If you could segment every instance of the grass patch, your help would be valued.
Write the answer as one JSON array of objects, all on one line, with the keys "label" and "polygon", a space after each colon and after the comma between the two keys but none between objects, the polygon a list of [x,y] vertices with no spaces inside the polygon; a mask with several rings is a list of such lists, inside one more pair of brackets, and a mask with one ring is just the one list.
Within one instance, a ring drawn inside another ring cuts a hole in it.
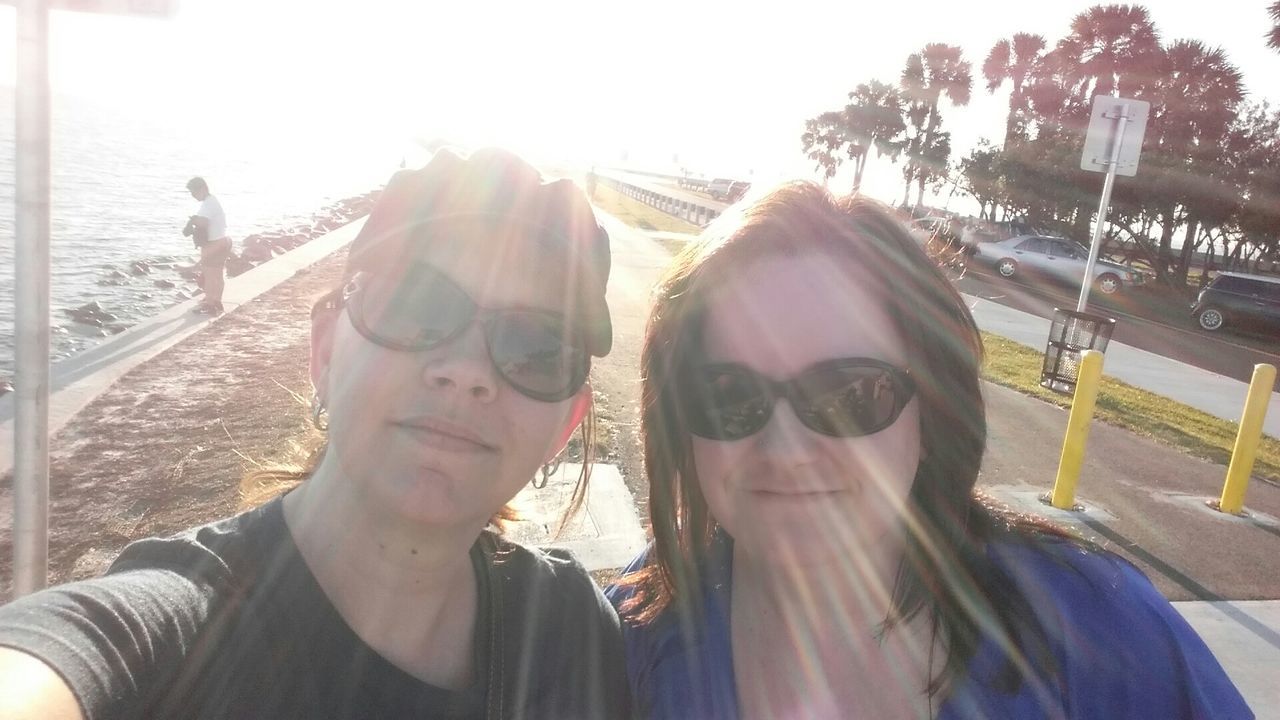
[{"label": "grass patch", "polygon": [[[1192,455],[1226,466],[1229,462],[1238,430],[1238,423],[1224,420],[1188,406],[1104,376],[1098,394],[1094,415],[1096,419],[1156,440]],[[982,375],[985,379],[1062,407],[1070,407],[1070,398],[1045,389],[1039,385],[1044,353],[999,336],[982,332],[986,355]],[[1273,483],[1280,482],[1280,441],[1264,435],[1259,446],[1252,474]]]},{"label": "grass patch", "polygon": [[[666,213],[627,196],[601,183],[597,185],[592,200],[596,206],[627,224],[638,229],[678,233],[697,234],[701,232],[701,227]],[[683,247],[682,240],[679,247]]]},{"label": "grass patch", "polygon": [[677,254],[682,251],[689,242],[689,240],[673,238],[660,237],[653,240],[673,255]]}]

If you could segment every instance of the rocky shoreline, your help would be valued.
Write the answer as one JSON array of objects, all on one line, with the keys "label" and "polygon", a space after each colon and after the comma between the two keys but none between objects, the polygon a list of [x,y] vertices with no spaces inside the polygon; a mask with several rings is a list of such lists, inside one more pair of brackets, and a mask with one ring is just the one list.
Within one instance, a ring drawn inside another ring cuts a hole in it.
[{"label": "rocky shoreline", "polygon": [[[97,285],[105,289],[102,296],[77,306],[56,311],[51,319],[51,349],[54,363],[84,350],[98,340],[124,331],[133,325],[173,305],[199,296],[198,269],[192,262],[193,258],[170,255],[158,255],[131,260],[125,265],[104,265]],[[310,221],[233,239],[233,253],[227,264],[227,276],[235,277],[369,213],[381,189],[337,201],[318,210]],[[14,389],[13,380],[8,374],[11,368],[0,368],[0,396]]]},{"label": "rocky shoreline", "polygon": [[[346,251],[337,251],[225,316],[211,320],[202,331],[135,368],[86,406],[50,439],[50,583],[57,583],[99,575],[126,544],[142,537],[169,534],[231,514],[242,506],[241,481],[248,470],[299,461],[320,439],[310,423],[307,405],[311,390],[308,368],[309,316],[313,301],[339,284]],[[0,475],[0,604],[11,592],[12,473]]]}]

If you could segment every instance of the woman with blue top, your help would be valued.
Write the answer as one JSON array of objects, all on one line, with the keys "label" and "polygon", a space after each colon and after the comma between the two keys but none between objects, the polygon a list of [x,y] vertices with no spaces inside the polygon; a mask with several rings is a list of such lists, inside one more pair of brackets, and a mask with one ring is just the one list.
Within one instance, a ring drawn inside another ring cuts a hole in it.
[{"label": "woman with blue top", "polygon": [[816,184],[789,184],[727,216],[680,256],[658,289],[642,353],[642,418],[654,543],[608,594],[622,612],[631,688],[643,716],[655,718],[1248,718],[1253,716],[1204,643],[1135,567],[1047,524],[1000,508],[974,490],[985,445],[986,425],[979,375],[982,351],[979,333],[962,299],[884,206],[862,199],[837,200]]}]

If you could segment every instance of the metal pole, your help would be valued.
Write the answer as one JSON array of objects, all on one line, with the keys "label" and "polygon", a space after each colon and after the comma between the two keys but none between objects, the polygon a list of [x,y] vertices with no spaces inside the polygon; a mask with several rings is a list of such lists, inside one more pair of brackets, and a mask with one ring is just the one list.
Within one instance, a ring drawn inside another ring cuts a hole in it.
[{"label": "metal pole", "polygon": [[1084,454],[1095,406],[1104,358],[1103,353],[1093,350],[1086,350],[1081,353],[1081,357],[1076,386],[1069,415],[1067,428],[1060,457],[1060,464],[1053,489],[1049,496],[1051,506],[1059,509],[1070,510],[1075,507],[1075,491],[1083,465]]},{"label": "metal pole", "polygon": [[1269,364],[1256,364],[1254,370],[1240,422],[1222,493],[1218,503],[1218,509],[1225,513],[1240,514],[1243,510],[1244,497],[1248,486],[1276,376],[1276,367]]},{"label": "metal pole", "polygon": [[1076,311],[1085,312],[1089,295],[1093,282],[1093,274],[1099,252],[1111,196],[1126,125],[1129,120],[1128,107],[1119,103],[1116,113],[1111,145],[1111,152],[1098,211],[1098,215],[1089,250],[1089,255],[1082,283]]},{"label": "metal pole", "polygon": [[50,95],[48,73],[48,10],[43,0],[19,0],[17,7],[16,149],[15,358],[14,491],[14,593],[17,597],[43,588],[47,584],[49,471],[48,434],[49,346],[50,220]]}]

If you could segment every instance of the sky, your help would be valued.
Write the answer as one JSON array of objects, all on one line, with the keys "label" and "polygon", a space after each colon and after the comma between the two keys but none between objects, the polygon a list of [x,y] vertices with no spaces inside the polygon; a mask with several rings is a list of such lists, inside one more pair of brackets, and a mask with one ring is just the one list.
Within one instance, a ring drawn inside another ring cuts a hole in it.
[{"label": "sky", "polygon": [[[332,142],[374,135],[448,139],[469,145],[502,144],[544,161],[684,167],[706,175],[738,177],[762,183],[814,173],[798,143],[805,118],[845,105],[847,92],[867,79],[896,80],[908,54],[933,41],[960,45],[975,71],[974,99],[967,108],[943,110],[957,152],[962,155],[981,137],[1001,138],[1008,89],[989,95],[981,78],[981,63],[994,42],[1020,31],[1043,34],[1052,44],[1066,34],[1072,17],[1095,3],[1072,0],[1050,3],[1003,0],[964,3],[903,0],[875,4],[805,0],[765,3],[681,0],[651,0],[644,3],[564,0],[434,3],[381,0],[321,3],[290,0],[177,0],[174,15],[162,20],[57,11],[51,21],[51,78],[55,93],[105,97],[140,114],[161,103],[189,103],[231,149],[238,134],[259,133],[268,125]],[[1219,0],[1210,7],[1178,0],[1144,2],[1165,41],[1189,37],[1224,49],[1243,72],[1250,97],[1280,103],[1280,54],[1265,47],[1268,0]],[[881,199],[897,200],[902,193],[898,171],[887,160],[871,158],[866,188]],[[0,6],[0,84],[13,85],[15,45],[14,9]],[[833,189],[849,182],[849,172],[832,180]]]}]

